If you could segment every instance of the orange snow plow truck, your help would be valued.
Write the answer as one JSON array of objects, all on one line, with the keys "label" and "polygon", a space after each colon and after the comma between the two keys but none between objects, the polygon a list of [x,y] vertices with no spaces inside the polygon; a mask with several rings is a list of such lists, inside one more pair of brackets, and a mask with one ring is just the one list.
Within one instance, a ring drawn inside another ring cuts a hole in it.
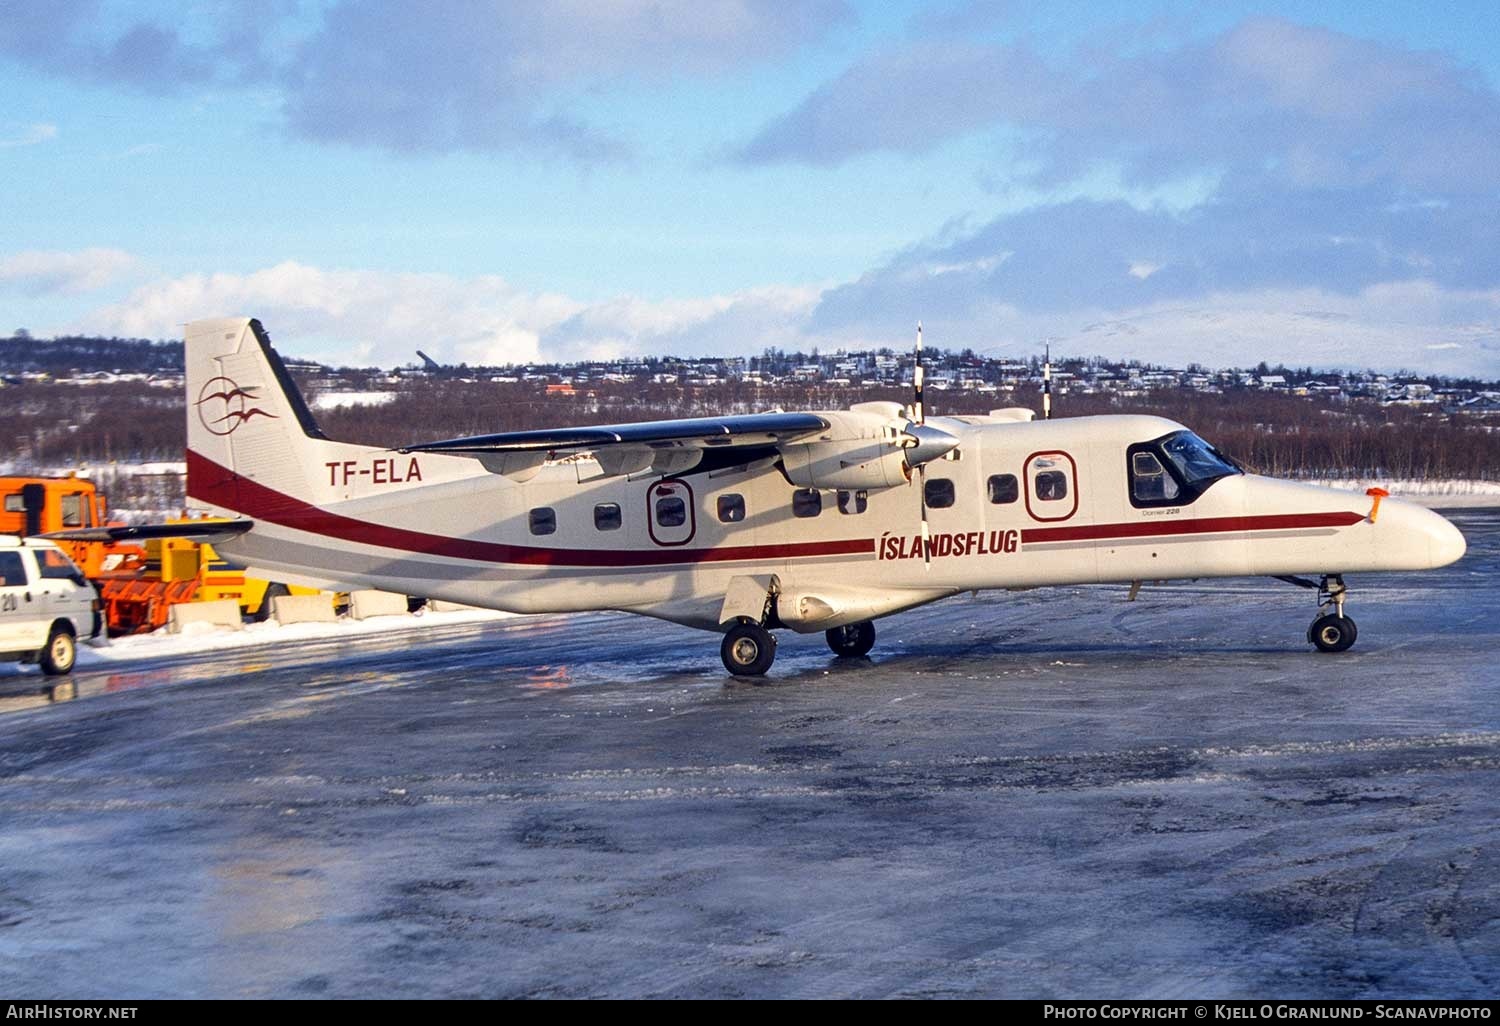
[{"label": "orange snow plow truck", "polygon": [[[234,598],[246,616],[259,622],[269,617],[273,596],[315,593],[315,589],[294,587],[250,577],[220,558],[209,543],[180,538],[151,538],[143,544],[112,540],[74,540],[57,538],[56,543],[98,588],[105,622],[111,635],[149,632],[166,624],[172,604]],[[108,520],[106,499],[91,480],[70,475],[62,478],[32,477],[0,477],[0,533],[26,537],[67,530],[123,526]],[[183,519],[186,534],[195,521]]]}]

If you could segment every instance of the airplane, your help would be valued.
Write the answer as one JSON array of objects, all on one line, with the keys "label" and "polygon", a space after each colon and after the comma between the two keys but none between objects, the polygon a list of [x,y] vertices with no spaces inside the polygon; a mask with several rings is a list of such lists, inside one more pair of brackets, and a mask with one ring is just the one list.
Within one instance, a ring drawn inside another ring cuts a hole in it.
[{"label": "airplane", "polygon": [[913,403],[863,402],[838,411],[776,412],[588,427],[529,430],[375,447],[325,438],[259,320],[240,317],[197,321],[185,327],[188,504],[228,521],[203,526],[222,554],[267,579],[332,588],[367,587],[519,613],[622,610],[718,633],[723,666],[733,676],[763,676],[775,661],[777,629],[824,634],[836,656],[862,657],[875,646],[875,619],[972,590],[1266,575],[1318,590],[1318,612],[1306,636],[1322,652],[1347,651],[1357,637],[1344,573],[1423,570],[1452,564],[1466,552],[1464,536],[1443,516],[1373,489],[1364,495],[1251,474],[1182,424],[1156,416],[1116,415],[1036,420],[1031,409],[1000,409],[983,416],[925,416],[919,327]]}]

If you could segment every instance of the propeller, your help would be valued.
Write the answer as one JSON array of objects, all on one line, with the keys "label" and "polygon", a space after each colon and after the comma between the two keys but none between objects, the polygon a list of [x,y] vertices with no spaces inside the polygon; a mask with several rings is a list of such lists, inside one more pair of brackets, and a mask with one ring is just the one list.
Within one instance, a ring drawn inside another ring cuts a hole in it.
[{"label": "propeller", "polygon": [[959,444],[959,438],[939,428],[926,426],[925,420],[923,348],[922,325],[918,323],[913,374],[914,395],[904,423],[899,426],[892,424],[896,444],[904,450],[906,475],[909,481],[915,478],[918,489],[921,531],[921,542],[925,566],[930,569],[931,547],[925,495],[925,464],[948,453]]},{"label": "propeller", "polygon": [[[925,418],[923,369],[923,341],[922,326],[919,320],[917,328],[913,377],[914,393],[913,412],[914,432],[925,430]],[[925,500],[925,477],[926,459],[917,463],[921,543],[925,569],[930,570],[931,558],[930,531]],[[916,454],[921,448],[921,435],[917,434],[918,443],[908,457]]]}]

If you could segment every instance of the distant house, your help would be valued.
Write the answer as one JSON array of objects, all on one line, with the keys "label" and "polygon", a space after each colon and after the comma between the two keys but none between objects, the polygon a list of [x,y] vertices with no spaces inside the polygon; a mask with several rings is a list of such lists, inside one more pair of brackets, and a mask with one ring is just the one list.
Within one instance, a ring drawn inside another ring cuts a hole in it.
[{"label": "distant house", "polygon": [[1482,393],[1460,403],[1445,407],[1445,412],[1477,416],[1500,415],[1500,394],[1494,393]]}]

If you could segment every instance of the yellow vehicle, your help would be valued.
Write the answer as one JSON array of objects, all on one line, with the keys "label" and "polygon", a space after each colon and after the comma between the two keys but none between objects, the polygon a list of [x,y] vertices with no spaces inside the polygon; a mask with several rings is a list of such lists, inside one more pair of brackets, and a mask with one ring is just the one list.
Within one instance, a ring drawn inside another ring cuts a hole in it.
[{"label": "yellow vehicle", "polygon": [[[270,611],[270,599],[278,595],[315,593],[315,589],[295,588],[249,576],[218,555],[210,544],[193,542],[183,538],[149,539],[145,544],[145,570],[147,576],[164,582],[196,579],[198,583],[194,601],[236,600],[245,614],[258,622],[266,619]],[[188,522],[173,519],[169,523]]]}]

